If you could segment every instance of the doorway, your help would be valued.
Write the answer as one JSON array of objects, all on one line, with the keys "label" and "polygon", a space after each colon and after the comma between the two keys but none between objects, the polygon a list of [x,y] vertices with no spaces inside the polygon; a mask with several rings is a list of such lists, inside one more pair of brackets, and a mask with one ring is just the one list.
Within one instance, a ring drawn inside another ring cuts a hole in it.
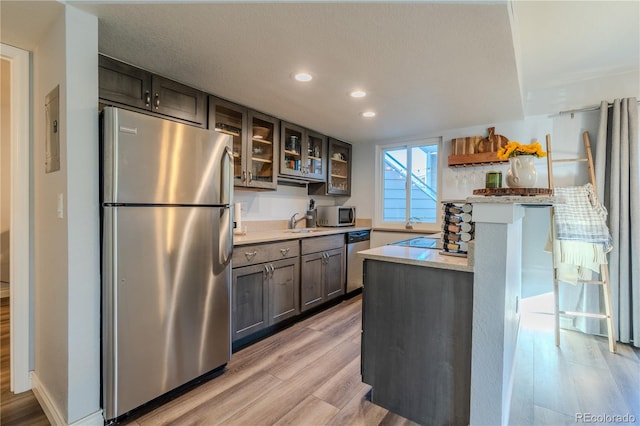
[{"label": "doorway", "polygon": [[11,203],[10,194],[11,175],[10,174],[10,126],[10,122],[11,64],[8,60],[4,58],[0,60],[0,298],[3,301],[9,297],[10,273],[10,207]]},{"label": "doorway", "polygon": [[[7,262],[9,287],[10,337],[10,390],[15,393],[20,393],[31,389],[30,371],[32,366],[31,359],[32,338],[30,328],[32,309],[31,297],[33,282],[30,268],[31,250],[31,222],[30,159],[31,147],[30,124],[30,55],[27,51],[0,43],[0,58],[7,66],[9,94],[7,102],[9,106],[8,123],[2,122],[3,127],[8,127],[9,146],[7,150],[9,159],[9,205],[8,212],[9,220],[8,257]],[[3,146],[2,150],[3,164],[3,182],[4,180],[4,163],[5,151]],[[3,254],[3,271],[5,258]],[[2,139],[6,136],[3,130]]]}]

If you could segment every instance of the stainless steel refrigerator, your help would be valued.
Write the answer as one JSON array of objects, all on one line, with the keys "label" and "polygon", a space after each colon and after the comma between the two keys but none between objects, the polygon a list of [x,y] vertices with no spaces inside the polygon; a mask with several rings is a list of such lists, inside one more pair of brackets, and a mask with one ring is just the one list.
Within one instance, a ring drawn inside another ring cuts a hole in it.
[{"label": "stainless steel refrigerator", "polygon": [[102,176],[102,384],[104,416],[106,420],[114,419],[151,400],[227,363],[231,354],[230,331],[230,261],[232,253],[232,189],[233,181],[231,136],[113,107],[105,107],[101,116]]}]

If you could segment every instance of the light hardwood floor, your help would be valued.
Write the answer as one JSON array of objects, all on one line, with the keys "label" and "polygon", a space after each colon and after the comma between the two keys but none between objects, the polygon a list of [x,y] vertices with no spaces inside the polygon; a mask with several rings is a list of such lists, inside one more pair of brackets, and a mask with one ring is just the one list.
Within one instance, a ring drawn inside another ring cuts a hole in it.
[{"label": "light hardwood floor", "polygon": [[[607,338],[588,335],[575,331],[561,330],[561,347],[555,347],[553,328],[553,316],[548,302],[538,310],[535,306],[528,310],[524,300],[520,334],[516,355],[516,373],[511,408],[510,425],[574,425],[578,423],[590,423],[582,420],[588,416],[629,416],[636,419],[632,424],[640,424],[640,351],[627,344],[618,344],[618,354],[609,353]],[[528,299],[530,303],[537,303],[535,299],[544,300],[553,296],[544,295],[537,298]],[[595,424],[610,424],[616,422],[604,421]]]},{"label": "light hardwood floor", "polygon": [[204,425],[222,424],[245,425],[267,425],[282,424],[305,425],[376,425],[381,424],[408,425],[413,423],[369,402],[366,395],[371,388],[361,382],[360,371],[361,297],[356,297],[342,303],[294,325],[279,333],[235,353],[223,375],[130,423],[141,426],[169,424]]},{"label": "light hardwood floor", "polygon": [[[360,351],[361,297],[357,296],[307,319],[277,334],[235,353],[224,374],[151,411],[125,422],[134,426],[161,425],[267,425],[282,424],[305,425],[409,425],[413,423],[369,402],[367,396],[370,388],[360,380]],[[575,413],[589,413],[593,415],[635,415],[637,425],[640,421],[640,352],[626,345],[619,345],[620,353],[616,355],[609,354],[606,339],[563,331],[561,348],[554,347],[550,314],[524,314],[517,355],[516,375],[510,425],[545,425],[576,424]],[[48,424],[44,423],[6,419],[2,417],[1,425]],[[5,409],[4,384],[8,375],[3,367],[3,414]],[[3,339],[2,351],[7,346]]]}]

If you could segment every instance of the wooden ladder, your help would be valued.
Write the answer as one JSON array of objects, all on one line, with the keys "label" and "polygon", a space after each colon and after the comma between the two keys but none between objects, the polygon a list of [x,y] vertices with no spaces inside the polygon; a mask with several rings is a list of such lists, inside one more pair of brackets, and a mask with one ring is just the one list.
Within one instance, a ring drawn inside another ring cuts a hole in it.
[{"label": "wooden ladder", "polygon": [[[556,346],[560,346],[560,334],[559,319],[561,314],[587,317],[605,319],[607,327],[609,348],[610,352],[617,353],[617,346],[613,321],[609,272],[608,265],[604,264],[600,265],[600,280],[578,280],[578,282],[588,284],[601,285],[603,289],[603,295],[605,307],[605,314],[597,313],[565,311],[559,309],[559,285],[558,274],[555,264],[555,256],[553,252],[554,243],[551,243],[552,255],[554,282],[553,288],[554,292],[554,316],[555,342]],[[561,159],[555,160],[552,159],[551,143],[551,136],[547,133],[546,141],[549,188],[553,189],[553,174],[552,167],[553,163],[586,162],[588,169],[590,181],[594,189],[594,193],[597,197],[596,181],[593,160],[591,152],[589,133],[586,130],[583,135],[586,157],[582,158]],[[554,210],[552,206],[550,222],[552,238],[555,238],[554,217]]]}]

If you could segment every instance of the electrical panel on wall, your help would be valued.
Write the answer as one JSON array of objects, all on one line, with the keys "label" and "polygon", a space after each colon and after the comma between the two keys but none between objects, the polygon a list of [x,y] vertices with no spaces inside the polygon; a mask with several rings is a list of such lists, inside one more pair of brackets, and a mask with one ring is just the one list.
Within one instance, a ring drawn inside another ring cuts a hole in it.
[{"label": "electrical panel on wall", "polygon": [[60,131],[59,108],[59,85],[45,96],[45,118],[46,122],[45,143],[45,172],[50,173],[60,170],[60,146],[59,135]]}]

